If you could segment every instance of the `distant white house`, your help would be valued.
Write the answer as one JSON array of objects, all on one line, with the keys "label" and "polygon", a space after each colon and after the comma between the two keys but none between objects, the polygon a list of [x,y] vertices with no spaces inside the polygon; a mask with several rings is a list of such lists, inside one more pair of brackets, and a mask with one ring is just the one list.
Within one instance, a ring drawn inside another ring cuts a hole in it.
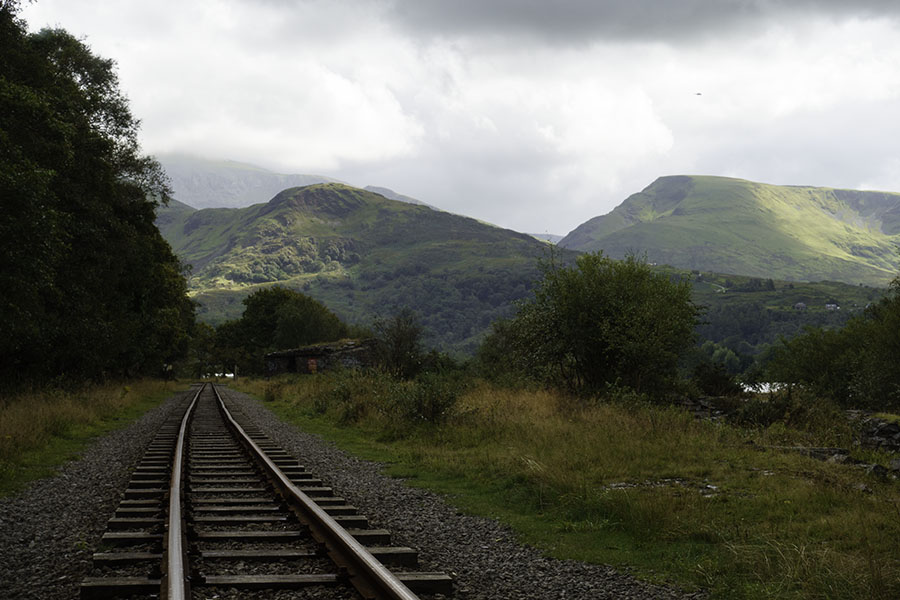
[{"label": "distant white house", "polygon": [[824,308],[828,311],[836,311],[840,310],[840,306],[836,304],[830,303],[826,303]]}]

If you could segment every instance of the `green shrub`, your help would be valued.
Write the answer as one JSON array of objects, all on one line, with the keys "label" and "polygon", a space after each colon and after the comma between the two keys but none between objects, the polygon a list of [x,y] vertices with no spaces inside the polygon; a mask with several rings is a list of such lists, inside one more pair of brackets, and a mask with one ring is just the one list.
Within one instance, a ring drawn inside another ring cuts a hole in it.
[{"label": "green shrub", "polygon": [[426,373],[406,385],[401,385],[396,387],[394,409],[397,416],[410,423],[426,423],[434,425],[444,423],[452,413],[465,386],[454,378],[434,373]]},{"label": "green shrub", "polygon": [[765,428],[777,422],[784,421],[789,414],[792,404],[789,396],[776,394],[765,398],[757,397],[739,405],[737,409],[729,415],[728,420],[734,424],[745,427],[756,427]]},{"label": "green shrub", "polygon": [[270,384],[265,387],[264,391],[263,400],[266,402],[273,402],[279,399],[280,396],[281,386],[274,384]]}]

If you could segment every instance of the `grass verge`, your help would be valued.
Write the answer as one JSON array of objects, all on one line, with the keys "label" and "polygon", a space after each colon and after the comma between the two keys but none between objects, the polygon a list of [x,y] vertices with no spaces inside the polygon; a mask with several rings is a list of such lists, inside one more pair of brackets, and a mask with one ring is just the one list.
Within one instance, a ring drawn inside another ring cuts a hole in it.
[{"label": "grass verge", "polygon": [[900,486],[895,482],[878,480],[853,466],[820,462],[796,453],[763,450],[776,446],[833,444],[848,434],[820,415],[806,420],[806,426],[781,422],[751,429],[697,420],[678,409],[654,406],[626,396],[610,402],[586,402],[541,390],[513,390],[482,383],[398,383],[376,375],[330,374],[288,378],[268,382],[244,380],[237,386],[261,398],[284,419],[332,440],[357,455],[389,463],[388,472],[450,496],[454,504],[473,513],[495,517],[511,525],[525,541],[554,556],[615,565],[648,580],[710,590],[712,598],[900,598]]},{"label": "grass verge", "polygon": [[19,490],[30,481],[53,474],[59,465],[73,458],[97,436],[128,425],[183,386],[176,383],[153,380],[143,380],[120,384],[110,384],[86,388],[75,392],[50,390],[0,398],[0,496],[5,496]]}]

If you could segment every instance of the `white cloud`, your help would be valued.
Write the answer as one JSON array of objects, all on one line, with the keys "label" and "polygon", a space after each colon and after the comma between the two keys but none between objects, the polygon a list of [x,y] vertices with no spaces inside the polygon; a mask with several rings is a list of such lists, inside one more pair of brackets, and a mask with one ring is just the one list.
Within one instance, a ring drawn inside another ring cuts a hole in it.
[{"label": "white cloud", "polygon": [[362,185],[384,185],[439,206],[516,229],[565,233],[585,220],[605,212],[661,175],[678,173],[725,174],[772,182],[848,186],[882,184],[900,190],[900,153],[894,141],[900,127],[900,38],[894,9],[876,0],[864,3],[756,1],[612,2],[519,3],[516,14],[495,10],[492,3],[305,1],[120,2],[43,0],[22,9],[32,28],[54,23],[87,40],[97,54],[117,60],[122,84],[142,125],[142,141],[149,152],[178,151],[246,161],[288,172],[318,172]]}]

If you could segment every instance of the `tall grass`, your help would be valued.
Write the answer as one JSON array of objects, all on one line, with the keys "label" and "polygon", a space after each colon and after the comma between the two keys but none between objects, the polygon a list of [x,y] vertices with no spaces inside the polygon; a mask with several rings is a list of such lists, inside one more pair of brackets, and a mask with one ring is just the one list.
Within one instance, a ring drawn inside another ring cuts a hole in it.
[{"label": "tall grass", "polygon": [[655,406],[622,394],[614,401],[584,401],[544,390],[501,388],[482,382],[461,389],[438,423],[412,418],[400,407],[403,388],[382,377],[356,374],[281,379],[274,383],[243,382],[244,389],[269,398],[271,406],[285,417],[392,463],[392,471],[453,495],[456,503],[473,511],[498,516],[513,524],[525,539],[557,555],[630,567],[650,579],[709,589],[719,598],[900,598],[900,491],[896,482],[875,480],[856,467],[821,462],[796,454],[765,449],[772,446],[798,444],[820,445],[849,440],[849,431],[828,408],[803,407],[788,420],[750,429],[696,419],[680,409]]},{"label": "tall grass", "polygon": [[89,387],[77,391],[47,390],[0,397],[0,494],[6,494],[19,488],[29,480],[52,473],[54,467],[73,455],[92,437],[116,427],[125,425],[173,392],[174,384],[154,380],[132,381],[127,385],[117,384]]}]

